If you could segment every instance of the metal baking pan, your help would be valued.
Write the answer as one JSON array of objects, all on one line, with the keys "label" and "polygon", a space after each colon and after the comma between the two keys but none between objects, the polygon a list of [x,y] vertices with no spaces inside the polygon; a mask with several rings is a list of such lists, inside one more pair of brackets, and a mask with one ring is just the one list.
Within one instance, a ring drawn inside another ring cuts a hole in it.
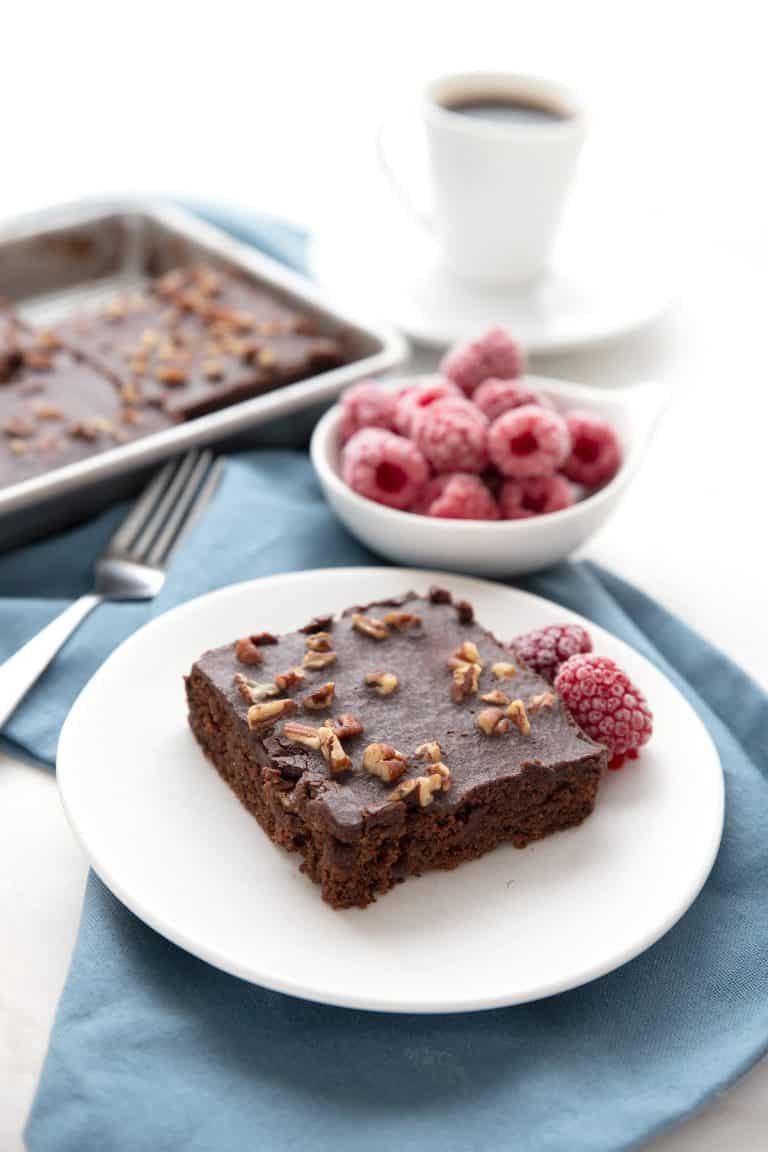
[{"label": "metal baking pan", "polygon": [[325,332],[343,332],[352,357],[349,363],[123,445],[112,447],[88,459],[60,467],[0,490],[0,551],[78,520],[137,488],[156,462],[196,445],[241,446],[259,442],[258,428],[270,421],[270,443],[296,439],[327,403],[352,381],[385,372],[406,360],[408,345],[394,329],[366,321],[335,308],[312,282],[174,205],[151,202],[111,202],[53,209],[0,228],[0,296],[12,301],[21,317],[37,325],[59,321],[74,311],[94,307],[113,294],[140,287],[148,276],[202,261],[237,273],[316,317]]}]

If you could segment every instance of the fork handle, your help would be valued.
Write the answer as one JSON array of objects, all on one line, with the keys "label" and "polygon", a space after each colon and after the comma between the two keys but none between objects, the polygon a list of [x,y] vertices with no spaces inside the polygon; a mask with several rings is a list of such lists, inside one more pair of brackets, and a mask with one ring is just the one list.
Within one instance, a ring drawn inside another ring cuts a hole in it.
[{"label": "fork handle", "polygon": [[24,697],[74,631],[93,608],[102,601],[102,597],[90,594],[79,598],[30,640],[17,652],[0,666],[0,730]]}]

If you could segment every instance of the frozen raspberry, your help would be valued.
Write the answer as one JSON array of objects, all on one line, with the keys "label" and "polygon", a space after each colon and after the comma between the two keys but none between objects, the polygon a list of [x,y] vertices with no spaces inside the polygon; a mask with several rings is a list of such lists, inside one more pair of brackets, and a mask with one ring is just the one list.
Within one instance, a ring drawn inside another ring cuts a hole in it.
[{"label": "frozen raspberry", "polygon": [[518,379],[525,369],[525,358],[522,348],[513,340],[505,329],[497,327],[491,329],[476,341],[463,345],[448,353],[441,365],[442,373],[456,383],[466,394],[471,395],[478,386],[490,378],[506,380]]},{"label": "frozen raspberry", "polygon": [[567,418],[567,424],[571,438],[572,446],[570,454],[563,465],[562,470],[570,479],[591,488],[603,485],[613,478],[621,465],[622,455],[620,444],[612,427],[604,421],[585,413],[574,413]]},{"label": "frozen raspberry", "polygon": [[549,682],[553,682],[560,667],[572,656],[592,652],[592,643],[589,634],[581,625],[574,624],[548,626],[519,636],[512,640],[510,646],[521,660]]},{"label": "frozen raspberry", "polygon": [[408,509],[421,495],[429,476],[429,470],[421,451],[408,440],[384,429],[366,428],[355,433],[342,450],[342,478],[353,490],[363,496],[394,508]]},{"label": "frozen raspberry", "polygon": [[426,459],[436,472],[482,472],[488,462],[487,438],[488,434],[487,422],[481,412],[466,400],[458,398],[448,398],[437,402],[418,413],[413,422],[411,438]]},{"label": "frozen raspberry", "polygon": [[652,714],[644,696],[632,683],[624,672],[611,659],[593,654],[571,656],[561,667],[556,677],[554,686],[576,721],[589,736],[606,746],[613,757],[621,757],[639,749],[651,737],[653,724]]},{"label": "frozen raspberry", "polygon": [[340,436],[343,444],[361,428],[373,427],[386,429],[392,431],[395,427],[395,413],[398,399],[397,394],[387,391],[373,381],[363,381],[345,391],[341,400],[341,409]]},{"label": "frozen raspberry", "polygon": [[520,519],[560,511],[575,504],[575,496],[571,484],[562,476],[557,474],[549,477],[532,477],[521,480],[508,480],[503,484],[499,498],[502,517],[509,520]]},{"label": "frozen raspberry", "polygon": [[497,520],[499,516],[497,505],[488,488],[476,474],[458,472],[439,475],[429,482],[422,497],[410,510],[421,514],[439,518],[485,520]]},{"label": "frozen raspberry", "polygon": [[526,405],[545,406],[542,395],[522,381],[490,379],[482,383],[472,395],[472,401],[484,414],[492,422],[505,412]]},{"label": "frozen raspberry", "polygon": [[532,405],[526,405],[503,414],[492,423],[488,438],[488,447],[491,460],[505,476],[517,479],[535,476],[552,476],[568,456],[570,448],[570,437],[564,420],[556,412]]},{"label": "frozen raspberry", "polygon": [[401,392],[397,402],[395,413],[395,429],[404,436],[411,436],[413,421],[420,411],[441,400],[451,397],[462,397],[463,393],[452,381],[439,377],[434,377],[428,383],[407,388]]}]

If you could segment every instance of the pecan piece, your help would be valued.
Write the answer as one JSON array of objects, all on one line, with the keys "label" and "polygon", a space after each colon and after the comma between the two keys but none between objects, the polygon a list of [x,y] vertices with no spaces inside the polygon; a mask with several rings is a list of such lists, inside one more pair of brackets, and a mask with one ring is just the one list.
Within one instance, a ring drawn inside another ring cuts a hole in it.
[{"label": "pecan piece", "polygon": [[279,644],[278,637],[271,633],[266,631],[263,631],[259,633],[251,635],[250,639],[257,645],[267,646]]},{"label": "pecan piece", "polygon": [[350,714],[346,713],[337,717],[333,720],[331,725],[326,720],[326,726],[331,726],[341,740],[362,734],[364,729],[362,723]]},{"label": "pecan piece", "polygon": [[319,652],[308,651],[305,654],[302,661],[304,668],[312,670],[319,670],[328,666],[336,661],[337,655],[335,651]]},{"label": "pecan piece", "polygon": [[299,744],[306,747],[316,750],[320,750],[320,730],[294,720],[287,720],[283,726],[281,735],[291,743]]},{"label": "pecan piece", "polygon": [[527,710],[529,714],[534,714],[541,710],[554,707],[557,701],[556,695],[548,690],[543,693],[531,696],[527,702]]},{"label": "pecan piece", "polygon": [[397,690],[399,684],[399,680],[396,674],[384,671],[366,673],[365,681],[367,685],[374,686],[377,693],[381,696],[389,696]]},{"label": "pecan piece", "polygon": [[492,665],[492,672],[496,679],[501,681],[513,678],[517,673],[517,668],[513,663],[507,662],[497,662]]},{"label": "pecan piece", "polygon": [[283,691],[287,691],[304,681],[305,675],[302,669],[297,667],[292,667],[274,677],[274,681],[278,688]]},{"label": "pecan piece", "polygon": [[508,731],[510,722],[501,709],[497,707],[490,707],[482,710],[477,716],[476,721],[477,727],[488,736],[496,735],[500,735]]},{"label": "pecan piece", "polygon": [[63,410],[57,405],[45,402],[38,402],[32,406],[32,412],[37,419],[45,421],[58,421],[62,419],[64,415]]},{"label": "pecan piece", "polygon": [[368,746],[365,750],[362,763],[365,770],[387,782],[393,783],[403,775],[407,767],[407,759],[391,745],[384,743],[375,743]]},{"label": "pecan piece", "polygon": [[248,665],[255,665],[263,663],[263,656],[251,637],[243,637],[236,642],[235,647],[235,655],[239,662]]},{"label": "pecan piece", "polygon": [[248,709],[247,718],[249,728],[256,729],[273,725],[281,717],[296,711],[297,705],[293,699],[278,699],[276,700],[267,700],[253,705]]},{"label": "pecan piece", "polygon": [[261,683],[250,680],[240,673],[236,673],[234,677],[234,682],[243,698],[249,703],[253,704],[279,695],[279,691],[274,683]]},{"label": "pecan piece", "polygon": [[336,731],[332,727],[324,726],[319,729],[320,750],[329,766],[332,773],[341,772],[351,767],[352,762],[350,758],[345,752]]},{"label": "pecan piece", "polygon": [[311,651],[320,652],[330,651],[332,648],[332,638],[330,633],[326,631],[319,631],[308,636],[305,642],[306,648]]},{"label": "pecan piece", "polygon": [[465,600],[460,600],[455,603],[459,623],[463,625],[469,625],[473,623],[474,619],[474,610],[472,604]]},{"label": "pecan piece", "polygon": [[331,681],[324,684],[302,699],[304,708],[313,711],[320,711],[330,708],[334,698],[335,690],[335,682]]},{"label": "pecan piece", "polygon": [[366,616],[360,613],[352,613],[351,620],[353,629],[378,641],[386,639],[389,634],[389,628],[385,622],[376,618]]},{"label": "pecan piece", "polygon": [[418,615],[413,613],[401,611],[393,611],[385,614],[383,618],[383,622],[401,632],[406,632],[420,626],[422,622],[422,618]]},{"label": "pecan piece", "polygon": [[318,632],[329,630],[333,625],[333,615],[325,615],[323,616],[317,616],[312,619],[303,627],[298,630],[305,634],[314,634]]},{"label": "pecan piece", "polygon": [[453,670],[453,682],[451,690],[451,697],[455,702],[459,702],[470,695],[476,694],[478,690],[479,677],[481,670],[480,664],[459,662]]},{"label": "pecan piece", "polygon": [[453,653],[454,658],[468,663],[477,664],[482,670],[483,662],[476,645],[472,641],[466,640]]},{"label": "pecan piece", "polygon": [[518,729],[522,735],[527,736],[530,732],[530,725],[525,706],[522,700],[516,699],[509,704],[506,710],[506,715]]},{"label": "pecan piece", "polygon": [[440,775],[434,774],[429,776],[423,776],[403,781],[389,794],[389,800],[405,800],[409,795],[414,794],[420,807],[425,807],[431,803],[433,798],[433,792],[440,791],[442,787],[442,779]]},{"label": "pecan piece", "polygon": [[501,690],[497,688],[490,691],[480,696],[480,698],[483,702],[497,706],[506,706],[509,702],[509,697]]},{"label": "pecan piece", "polygon": [[416,749],[415,754],[416,758],[429,760],[434,763],[438,763],[441,761],[442,751],[440,744],[436,741],[421,743]]},{"label": "pecan piece", "polygon": [[35,428],[33,423],[20,414],[13,414],[7,419],[3,425],[3,431],[7,436],[17,438],[24,438],[33,436],[35,432]]},{"label": "pecan piece", "polygon": [[452,596],[449,590],[436,586],[431,586],[428,595],[429,601],[434,604],[448,604],[452,603]]}]

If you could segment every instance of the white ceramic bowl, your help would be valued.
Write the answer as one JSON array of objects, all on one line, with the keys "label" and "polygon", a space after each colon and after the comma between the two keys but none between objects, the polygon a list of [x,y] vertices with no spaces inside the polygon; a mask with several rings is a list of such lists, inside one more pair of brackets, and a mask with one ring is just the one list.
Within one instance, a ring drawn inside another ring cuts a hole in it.
[{"label": "white ceramic bowl", "polygon": [[[318,479],[329,503],[346,527],[372,550],[402,564],[497,576],[513,575],[539,569],[561,561],[586,542],[611,515],[640,464],[645,449],[664,408],[665,392],[659,385],[651,384],[611,391],[550,378],[528,377],[527,381],[547,395],[560,412],[583,410],[603,417],[615,427],[624,451],[623,465],[610,484],[564,511],[519,520],[494,522],[438,519],[392,509],[356,494],[342,481],[340,473],[339,405],[335,405],[319,421],[312,436],[310,454]],[[384,381],[381,387],[402,388],[403,380]]]}]

